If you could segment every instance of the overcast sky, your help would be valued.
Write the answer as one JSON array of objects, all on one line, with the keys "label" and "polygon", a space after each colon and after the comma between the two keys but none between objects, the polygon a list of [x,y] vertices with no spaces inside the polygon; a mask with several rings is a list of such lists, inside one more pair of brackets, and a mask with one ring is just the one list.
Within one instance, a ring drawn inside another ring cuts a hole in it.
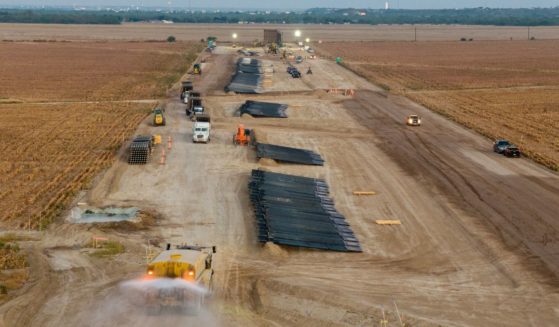
[{"label": "overcast sky", "polygon": [[[130,5],[157,6],[166,7],[170,5],[174,7],[213,8],[244,9],[248,8],[269,9],[304,9],[314,7],[333,7],[344,8],[348,7],[365,8],[383,8],[386,0],[287,0],[273,1],[251,0],[132,0],[0,0],[0,5],[10,5],[57,6],[64,5],[111,6]],[[390,0],[390,7],[406,9],[421,9],[426,8],[430,9],[449,8],[483,7],[527,8],[534,7],[550,7],[559,6],[559,0]]]}]

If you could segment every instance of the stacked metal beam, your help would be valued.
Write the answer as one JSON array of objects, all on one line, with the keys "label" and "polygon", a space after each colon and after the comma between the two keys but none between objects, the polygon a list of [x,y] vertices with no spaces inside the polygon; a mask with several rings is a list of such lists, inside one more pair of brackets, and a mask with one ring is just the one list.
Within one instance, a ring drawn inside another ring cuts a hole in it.
[{"label": "stacked metal beam", "polygon": [[240,107],[240,115],[248,114],[254,117],[261,117],[284,118],[288,118],[286,111],[289,105],[275,103],[263,102],[248,100]]},{"label": "stacked metal beam", "polygon": [[313,151],[309,150],[288,147],[261,143],[257,143],[256,147],[257,157],[258,159],[263,158],[269,158],[278,161],[312,165],[324,166],[324,161],[321,156]]},{"label": "stacked metal beam", "polygon": [[250,196],[253,205],[258,226],[258,237],[260,242],[266,242],[270,241],[278,244],[350,252],[362,252],[360,244],[343,215],[335,209],[333,201],[329,196],[328,186],[324,180],[262,171],[253,169],[249,184]]},{"label": "stacked metal beam", "polygon": [[148,162],[151,155],[152,144],[152,140],[151,136],[143,136],[139,135],[141,136],[136,136],[130,145],[128,153],[128,164],[145,164]]},{"label": "stacked metal beam", "polygon": [[230,83],[226,88],[227,92],[231,91],[237,93],[244,93],[249,94],[262,93],[263,70],[261,61],[257,59],[247,58],[241,58],[237,63],[237,70]]}]

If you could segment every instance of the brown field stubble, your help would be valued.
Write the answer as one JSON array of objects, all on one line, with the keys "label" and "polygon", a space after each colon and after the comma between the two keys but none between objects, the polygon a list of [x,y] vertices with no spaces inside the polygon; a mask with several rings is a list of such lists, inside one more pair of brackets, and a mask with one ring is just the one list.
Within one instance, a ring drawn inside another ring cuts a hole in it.
[{"label": "brown field stubble", "polygon": [[29,101],[83,101],[145,99],[164,96],[169,85],[180,77],[180,73],[186,71],[186,63],[193,61],[201,49],[199,43],[110,42],[17,42],[15,43],[0,43],[0,99],[7,98]]},{"label": "brown field stubble", "polygon": [[60,213],[78,192],[87,186],[95,174],[111,163],[119,147],[133,132],[152,107],[146,104],[114,104],[20,105],[4,105],[0,109],[4,118],[2,121],[3,157],[0,164],[0,214],[3,222],[19,221],[25,228],[30,220],[31,227],[44,226]]},{"label": "brown field stubble", "polygon": [[319,49],[326,55],[343,57],[346,66],[375,83],[386,89],[406,96],[432,109],[491,138],[507,138],[519,145],[526,154],[535,160],[555,170],[559,169],[559,63],[556,59],[559,51],[559,41],[501,41],[497,42],[366,42],[354,43],[338,42],[322,44]]},{"label": "brown field stubble", "polygon": [[[80,190],[86,188],[97,173],[111,164],[119,148],[127,140],[150,111],[153,105],[125,102],[115,103],[110,100],[154,99],[163,96],[168,88],[179,79],[196,56],[200,49],[198,44],[180,43],[176,44],[116,42],[96,43],[92,42],[58,43],[24,43],[0,44],[0,98],[17,99],[22,102],[0,104],[0,146],[3,155],[0,161],[0,223],[6,226],[43,228],[65,209]],[[53,104],[33,103],[37,101],[49,101]],[[79,103],[86,100],[93,103]]]}]

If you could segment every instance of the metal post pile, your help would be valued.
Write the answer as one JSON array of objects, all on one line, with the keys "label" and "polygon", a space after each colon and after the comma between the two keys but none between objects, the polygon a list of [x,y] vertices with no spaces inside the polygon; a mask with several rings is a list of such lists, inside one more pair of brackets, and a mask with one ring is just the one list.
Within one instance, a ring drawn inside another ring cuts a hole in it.
[{"label": "metal post pile", "polygon": [[309,150],[261,143],[257,143],[256,148],[256,154],[258,159],[263,158],[269,158],[278,161],[296,163],[302,164],[324,166],[324,161],[321,156],[313,151]]},{"label": "metal post pile", "polygon": [[130,145],[128,153],[128,164],[146,164],[151,156],[152,144],[152,136],[145,136],[139,135],[134,138]]},{"label": "metal post pile", "polygon": [[264,70],[263,70],[261,61],[257,59],[247,58],[241,58],[237,63],[237,70],[230,83],[226,88],[226,92],[244,93],[249,94],[262,93],[262,83]]},{"label": "metal post pile", "polygon": [[260,242],[266,242],[270,241],[278,244],[350,252],[362,252],[359,242],[342,214],[335,209],[333,201],[329,196],[329,188],[324,180],[269,172],[258,170],[253,170],[249,184],[250,196],[253,205],[258,226],[258,237]]}]

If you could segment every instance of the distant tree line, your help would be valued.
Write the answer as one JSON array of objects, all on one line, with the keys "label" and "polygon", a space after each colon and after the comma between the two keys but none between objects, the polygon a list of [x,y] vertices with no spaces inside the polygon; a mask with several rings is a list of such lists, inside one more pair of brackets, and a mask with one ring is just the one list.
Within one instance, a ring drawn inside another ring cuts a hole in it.
[{"label": "distant tree line", "polygon": [[66,10],[12,10],[4,9],[0,11],[0,23],[42,23],[47,24],[51,23],[66,24],[119,24],[122,22],[122,18],[109,12],[99,11],[93,11],[81,12]]},{"label": "distant tree line", "polygon": [[167,20],[179,23],[224,23],[235,24],[240,22],[255,23],[266,23],[339,24],[449,24],[472,25],[525,26],[550,26],[559,25],[559,7],[555,8],[505,9],[477,8],[453,10],[393,10],[337,9],[314,8],[303,12],[264,12],[260,11],[248,12],[244,11],[220,12],[156,11],[138,10],[116,11],[109,10],[97,11],[90,10],[80,11],[57,9],[36,9],[32,10],[10,9],[0,9],[0,22],[7,23],[50,23],[73,24],[120,24],[124,22],[139,22]]}]

